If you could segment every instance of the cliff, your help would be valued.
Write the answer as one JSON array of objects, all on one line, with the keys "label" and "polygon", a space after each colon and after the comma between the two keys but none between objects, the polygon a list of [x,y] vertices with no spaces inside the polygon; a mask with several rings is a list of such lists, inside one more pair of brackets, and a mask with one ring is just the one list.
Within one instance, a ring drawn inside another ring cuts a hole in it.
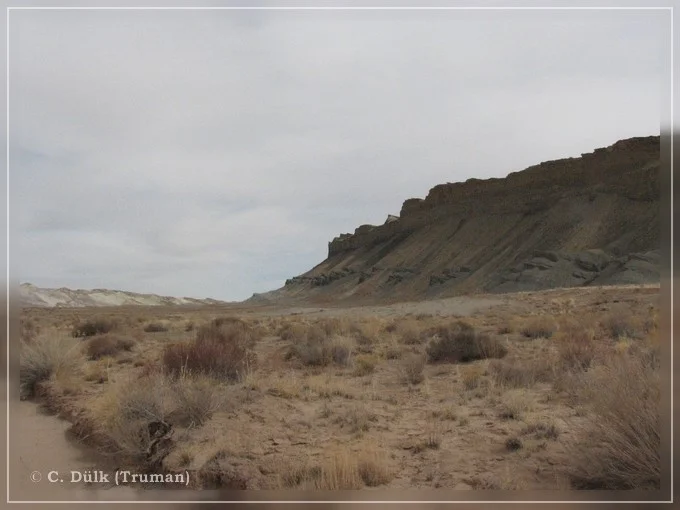
[{"label": "cliff", "polygon": [[545,162],[501,178],[442,184],[432,188],[425,199],[412,198],[405,201],[398,217],[392,216],[381,226],[362,225],[352,234],[342,234],[329,242],[327,259],[305,274],[288,280],[277,296],[325,301],[346,298],[368,297],[391,299],[444,296],[473,292],[500,292],[576,286],[658,281],[658,252],[660,244],[659,136],[626,139],[577,157]]}]

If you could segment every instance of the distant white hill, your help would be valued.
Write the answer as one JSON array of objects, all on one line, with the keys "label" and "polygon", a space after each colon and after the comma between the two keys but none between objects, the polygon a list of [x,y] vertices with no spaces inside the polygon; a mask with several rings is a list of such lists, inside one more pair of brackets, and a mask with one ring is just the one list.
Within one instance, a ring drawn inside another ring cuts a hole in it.
[{"label": "distant white hill", "polygon": [[113,306],[136,305],[140,306],[197,305],[226,304],[226,302],[208,298],[200,299],[183,297],[179,298],[114,290],[104,289],[82,290],[83,289],[74,290],[66,288],[53,289],[47,288],[40,288],[29,283],[22,283],[20,287],[20,297],[22,306],[31,307],[82,307]]}]

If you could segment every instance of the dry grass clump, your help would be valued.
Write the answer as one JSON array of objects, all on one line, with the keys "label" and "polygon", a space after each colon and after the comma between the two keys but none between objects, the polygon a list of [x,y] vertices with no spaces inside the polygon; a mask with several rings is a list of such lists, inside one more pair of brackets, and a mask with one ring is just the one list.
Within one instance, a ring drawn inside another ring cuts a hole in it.
[{"label": "dry grass clump", "polygon": [[322,465],[319,479],[315,482],[315,489],[320,490],[353,490],[360,489],[363,484],[359,472],[356,454],[346,449],[342,449],[332,453],[328,459]]},{"label": "dry grass clump", "polygon": [[278,377],[272,376],[267,379],[268,387],[266,391],[270,395],[286,399],[298,398],[303,391],[307,389],[300,376],[293,371],[286,374],[278,374]]},{"label": "dry grass clump", "polygon": [[152,333],[159,332],[166,332],[170,329],[169,328],[167,324],[163,322],[153,322],[149,323],[143,328],[144,332]]},{"label": "dry grass clump", "polygon": [[363,488],[364,486],[375,487],[389,483],[394,477],[393,469],[385,452],[373,445],[362,447],[359,453],[352,451],[345,447],[332,452],[320,467],[305,464],[299,469],[291,471],[291,475],[287,475],[284,479],[289,486],[300,486],[308,489],[323,490],[355,490]]},{"label": "dry grass clump", "polygon": [[377,416],[364,406],[357,404],[350,407],[344,415],[337,416],[339,417],[334,421],[342,427],[348,426],[351,433],[365,432],[370,429],[370,424],[377,421]]},{"label": "dry grass clump", "polygon": [[353,350],[354,342],[353,338],[344,336],[335,336],[329,339],[326,335],[323,329],[315,326],[307,329],[304,340],[291,346],[288,357],[296,357],[304,364],[310,366],[326,366],[330,364],[335,364],[341,366],[348,366],[351,361],[351,355]]},{"label": "dry grass clump", "polygon": [[550,358],[541,356],[530,360],[491,360],[488,366],[490,372],[494,380],[499,386],[511,388],[528,388],[540,382],[552,382],[554,375],[554,367]]},{"label": "dry grass clump", "polygon": [[467,482],[476,490],[502,490],[507,491],[526,490],[526,485],[524,481],[516,479],[515,476],[508,466],[506,468],[505,473],[501,476],[491,473],[486,473],[470,478]]},{"label": "dry grass clump", "polygon": [[426,349],[430,362],[466,362],[488,358],[503,358],[507,353],[507,348],[496,338],[478,332],[468,323],[461,321],[456,321],[451,324],[435,328],[435,336]]},{"label": "dry grass clump", "polygon": [[[299,342],[307,340],[307,333],[310,325],[301,322],[293,321],[287,321],[278,329],[278,335],[282,340],[294,342]],[[323,330],[321,326],[319,328]]]},{"label": "dry grass clump", "polygon": [[522,389],[513,389],[503,394],[502,407],[500,418],[507,419],[521,420],[527,412],[533,410],[535,402],[532,396],[526,391]]},{"label": "dry grass clump", "polygon": [[432,421],[428,421],[426,425],[425,430],[426,435],[424,441],[424,446],[430,449],[439,449],[441,445],[442,439],[442,425],[438,422]]},{"label": "dry grass clump", "polygon": [[107,391],[91,407],[92,418],[98,431],[108,438],[114,450],[139,460],[148,459],[151,454],[150,448],[156,439],[171,428],[166,419],[172,408],[170,383],[163,374],[155,374],[141,380],[122,381],[109,386]]},{"label": "dry grass clump", "polygon": [[118,323],[116,320],[104,318],[94,318],[82,322],[74,327],[72,331],[72,337],[85,337],[108,333],[114,330],[118,327]]},{"label": "dry grass clump", "polygon": [[111,368],[113,365],[113,359],[107,356],[98,359],[93,363],[88,363],[84,370],[85,374],[85,380],[91,382],[101,384],[108,381]]},{"label": "dry grass clump", "polygon": [[308,461],[301,463],[294,463],[284,462],[280,469],[279,475],[280,485],[284,488],[288,488],[301,486],[309,486],[313,487],[316,481],[318,481],[321,475],[321,468]]},{"label": "dry grass clump", "polygon": [[600,350],[594,336],[594,331],[586,329],[582,326],[571,324],[561,331],[556,339],[556,344],[561,368],[569,370],[585,370],[589,368],[598,355]]},{"label": "dry grass clump", "polygon": [[544,315],[540,315],[529,319],[521,328],[521,334],[526,337],[531,338],[550,338],[557,329],[557,325],[553,318]]},{"label": "dry grass clump", "polygon": [[359,377],[371,374],[375,371],[375,368],[377,364],[377,360],[375,356],[369,355],[362,355],[354,358],[354,368],[353,375]]},{"label": "dry grass clump", "polygon": [[609,336],[614,339],[625,338],[640,338],[644,326],[639,319],[632,314],[631,310],[624,306],[620,306],[612,309],[602,322],[602,325]]},{"label": "dry grass clump", "polygon": [[20,393],[22,398],[27,398],[34,395],[37,384],[47,380],[51,377],[72,374],[78,371],[84,361],[79,342],[73,338],[62,334],[51,336],[38,336],[30,342],[22,341],[20,356]]},{"label": "dry grass clump", "polygon": [[213,319],[210,324],[215,327],[228,326],[235,325],[243,329],[247,329],[250,327],[247,321],[241,318],[233,316],[224,316],[222,317],[218,317]]},{"label": "dry grass clump", "polygon": [[547,439],[556,440],[559,436],[560,430],[552,419],[540,419],[529,421],[527,424],[521,431],[521,435],[532,435],[536,439]]},{"label": "dry grass clump", "polygon": [[330,363],[331,358],[327,343],[325,340],[316,340],[310,338],[310,339],[292,346],[290,352],[289,357],[295,356],[304,364],[310,366],[324,366]]},{"label": "dry grass clump", "polygon": [[658,312],[653,306],[649,308],[649,314],[643,322],[642,327],[644,332],[648,335],[652,333],[657,332],[659,328],[659,323]]},{"label": "dry grass clump", "polygon": [[328,342],[327,349],[331,362],[339,366],[349,366],[351,362],[351,356],[354,345],[353,339],[345,336],[334,336]]},{"label": "dry grass clump", "polygon": [[436,409],[430,412],[430,416],[437,419],[444,420],[449,420],[453,421],[458,418],[458,414],[455,409],[451,404],[442,408]]},{"label": "dry grass clump", "polygon": [[475,389],[479,387],[483,378],[485,374],[485,368],[480,365],[476,364],[463,367],[461,371],[461,378],[463,385],[467,390],[471,390]]},{"label": "dry grass clump", "polygon": [[661,476],[660,447],[660,376],[658,368],[643,358],[625,353],[612,356],[605,364],[595,367],[582,377],[582,396],[594,413],[593,419],[582,432],[578,442],[573,443],[569,452],[573,462],[568,472],[573,487],[579,489],[621,490],[634,489],[659,489]]},{"label": "dry grass clump", "polygon": [[375,487],[389,483],[392,479],[394,475],[390,465],[389,459],[384,450],[372,446],[362,450],[358,457],[357,464],[358,474],[365,485],[369,487]]},{"label": "dry grass clump", "polygon": [[403,355],[402,349],[400,348],[398,344],[392,342],[390,343],[386,343],[383,348],[381,354],[384,359],[391,360],[401,359]]},{"label": "dry grass clump", "polygon": [[191,374],[203,374],[224,380],[235,381],[254,364],[255,359],[251,349],[254,342],[254,338],[248,328],[240,324],[233,323],[219,326],[213,324],[205,325],[199,328],[195,338],[192,342],[168,345],[163,352],[163,364],[172,376],[176,376],[187,372]]},{"label": "dry grass clump", "polygon": [[226,344],[236,344],[251,348],[259,338],[255,330],[243,320],[232,318],[220,318],[214,320],[212,323],[198,327],[196,334],[196,343],[209,342],[216,342]]},{"label": "dry grass clump", "polygon": [[423,343],[423,338],[422,327],[416,320],[410,319],[402,320],[395,323],[394,331],[400,340],[405,345],[419,345]]},{"label": "dry grass clump", "polygon": [[361,353],[368,354],[373,353],[376,346],[380,341],[383,330],[382,322],[377,317],[349,323],[349,326],[347,335],[353,339],[356,345],[356,351]]},{"label": "dry grass clump", "polygon": [[117,335],[108,334],[91,337],[87,344],[86,350],[88,358],[92,360],[96,360],[106,356],[114,356],[123,351],[130,351],[136,343],[134,339]]},{"label": "dry grass clump", "polygon": [[416,385],[420,383],[424,380],[424,369],[426,364],[426,360],[425,356],[413,353],[409,353],[400,360],[399,367],[400,378],[404,383]]},{"label": "dry grass clump", "polygon": [[22,317],[20,323],[20,338],[21,340],[29,342],[35,338],[40,331],[40,329],[33,320]]},{"label": "dry grass clump", "polygon": [[224,389],[219,382],[207,376],[201,376],[193,377],[183,376],[172,382],[171,389],[176,402],[178,418],[185,424],[189,426],[199,426],[205,423],[216,412],[224,408],[226,404]]},{"label": "dry grass clump", "polygon": [[328,337],[339,336],[344,336],[350,334],[350,328],[348,320],[343,318],[323,318],[318,320],[315,324],[323,330]]}]

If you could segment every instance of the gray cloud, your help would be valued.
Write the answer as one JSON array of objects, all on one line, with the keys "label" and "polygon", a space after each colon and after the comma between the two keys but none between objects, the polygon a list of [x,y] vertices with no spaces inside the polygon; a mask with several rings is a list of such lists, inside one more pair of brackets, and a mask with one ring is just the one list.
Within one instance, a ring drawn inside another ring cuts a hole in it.
[{"label": "gray cloud", "polygon": [[165,294],[238,299],[278,286],[324,259],[328,240],[361,224],[382,222],[388,213],[398,213],[404,198],[425,195],[434,184],[503,175],[545,160],[576,155],[627,137],[658,133],[668,35],[663,12],[535,12],[255,11],[12,11],[10,29],[10,184],[15,256],[20,280],[46,286],[104,287]]}]

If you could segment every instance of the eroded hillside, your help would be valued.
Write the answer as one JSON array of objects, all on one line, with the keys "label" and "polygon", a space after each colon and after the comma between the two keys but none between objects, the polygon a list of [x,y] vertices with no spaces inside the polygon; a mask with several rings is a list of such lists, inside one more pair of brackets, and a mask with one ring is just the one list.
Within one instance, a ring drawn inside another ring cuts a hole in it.
[{"label": "eroded hillside", "polygon": [[342,234],[329,243],[328,258],[306,273],[288,280],[283,288],[254,299],[297,298],[322,302],[346,298],[413,299],[477,292],[508,292],[564,287],[655,282],[659,279],[660,213],[659,173],[660,141],[658,135],[622,140],[579,157],[545,162],[499,179],[470,179],[463,183],[448,183],[433,187],[425,199],[410,198],[404,202],[399,217],[392,216],[381,226],[362,225],[352,234]]},{"label": "eroded hillside", "polygon": [[175,297],[161,296],[154,294],[143,294],[118,290],[102,289],[86,290],[80,289],[76,290],[65,288],[54,289],[38,287],[29,283],[24,283],[19,286],[18,298],[23,307],[68,307],[73,308],[92,307],[127,306],[164,306],[187,305],[204,305],[225,304],[224,302],[212,299],[200,299],[184,297]]}]

